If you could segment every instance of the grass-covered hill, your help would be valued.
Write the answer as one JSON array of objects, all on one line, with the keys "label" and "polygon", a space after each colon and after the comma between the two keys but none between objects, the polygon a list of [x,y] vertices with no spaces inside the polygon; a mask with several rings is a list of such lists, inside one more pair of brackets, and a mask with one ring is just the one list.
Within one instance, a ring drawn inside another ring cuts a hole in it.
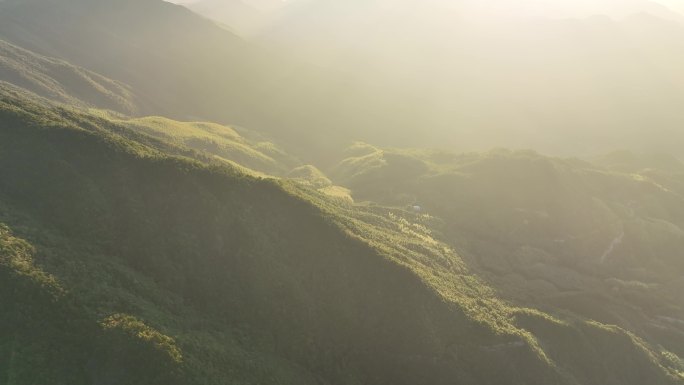
[{"label": "grass-covered hill", "polygon": [[[328,198],[303,184],[249,176],[209,154],[178,146],[175,139],[167,140],[109,118],[52,104],[6,85],[0,94],[0,299],[0,384],[72,384],[417,384],[681,384],[680,358],[623,330],[578,317],[554,316],[509,305],[470,271],[450,247],[434,238],[427,228],[401,210],[356,206],[343,199]],[[292,172],[295,177],[314,179],[318,172],[306,167]]]},{"label": "grass-covered hill", "polygon": [[279,176],[284,175],[300,165],[298,160],[285,152],[276,145],[254,132],[208,122],[181,122],[158,116],[132,119],[113,116],[109,117],[105,116],[103,122],[119,128],[122,134],[148,136],[153,139],[183,147],[211,156],[220,161],[227,161],[238,167],[242,167],[268,175]]},{"label": "grass-covered hill", "polygon": [[674,158],[641,156],[625,153],[615,153],[601,159],[603,166],[573,159],[548,158],[532,152],[515,152],[500,150],[479,154],[455,154],[437,151],[401,150],[384,150],[360,143],[349,149],[346,157],[332,173],[334,181],[350,188],[356,200],[367,200],[400,207],[419,206],[428,223],[439,231],[441,239],[451,244],[507,298],[552,311],[563,311],[626,328],[665,350],[684,356],[684,303],[682,299],[684,264],[684,205],[681,166]]},{"label": "grass-covered hill", "polygon": [[138,103],[135,97],[127,86],[82,68],[77,67],[61,60],[45,57],[0,40],[0,81],[4,81],[26,89],[46,98],[70,105],[87,106],[102,108],[129,114],[136,112]]}]

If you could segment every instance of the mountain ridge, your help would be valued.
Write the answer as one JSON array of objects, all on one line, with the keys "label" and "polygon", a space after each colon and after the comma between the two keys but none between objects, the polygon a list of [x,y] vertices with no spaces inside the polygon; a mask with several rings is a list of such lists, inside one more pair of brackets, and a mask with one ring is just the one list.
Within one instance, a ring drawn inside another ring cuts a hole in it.
[{"label": "mountain ridge", "polygon": [[[684,239],[684,164],[674,155],[620,151],[589,159],[550,157],[528,149],[467,152],[387,147],[388,142],[420,144],[445,140],[433,130],[418,131],[445,116],[435,115],[417,125],[412,111],[434,95],[421,86],[405,100],[408,85],[391,84],[392,74],[355,76],[349,69],[366,66],[353,54],[333,70],[268,51],[179,6],[156,1],[14,0],[0,2],[0,40],[0,73],[0,306],[0,385],[178,384],[431,385],[475,384],[488,385],[679,385],[684,383],[684,264],[680,257]],[[555,23],[552,35],[518,34],[544,46],[568,38],[591,41],[589,30],[619,26],[612,20]],[[641,128],[626,125],[613,149],[638,138],[642,147],[679,146],[678,137],[659,138],[651,120],[652,136],[644,137]],[[640,17],[636,21],[647,33],[635,46],[681,28]],[[581,131],[549,131],[572,149],[588,140]],[[345,151],[340,145],[368,130],[379,142],[357,142]],[[676,86],[671,94],[641,97],[668,100],[663,112],[678,102]],[[640,61],[614,70],[643,73]],[[348,12],[347,18],[359,4],[335,4]],[[414,29],[395,36],[401,46]],[[558,63],[575,56],[555,51]],[[453,135],[480,127],[452,127]],[[586,52],[601,48],[604,42],[591,42]],[[537,140],[534,128],[519,134]],[[632,52],[629,45],[617,47],[615,52]],[[391,14],[389,26],[405,17]],[[631,103],[609,99],[622,109]],[[510,37],[497,30],[493,40]],[[517,69],[525,60],[506,62]],[[409,43],[420,46],[430,35]],[[560,92],[555,101],[573,98]],[[487,96],[487,89],[467,97]],[[544,88],[533,82],[524,89]],[[497,140],[478,137],[491,145]]]},{"label": "mountain ridge", "polygon": [[110,109],[122,113],[135,114],[137,106],[136,97],[132,94],[129,87],[82,68],[75,67],[66,62],[38,55],[29,51],[0,40],[0,79],[26,89],[53,100],[68,104],[73,104],[86,107],[91,106]]},{"label": "mountain ridge", "polygon": [[[12,245],[33,244],[38,278],[52,276],[74,296],[77,319],[88,320],[94,350],[99,343],[155,356],[159,366],[141,367],[118,356],[95,355],[95,366],[146,374],[138,379],[127,377],[129,382],[168,383],[233,378],[225,370],[251,384],[272,376],[300,383],[310,376],[334,383],[413,383],[422,379],[433,383],[470,382],[493,384],[511,376],[525,383],[574,383],[583,378],[608,379],[608,372],[590,372],[578,354],[587,348],[573,343],[577,352],[567,358],[555,350],[565,343],[542,331],[549,326],[578,336],[598,334],[600,347],[620,342],[637,347],[630,355],[638,364],[615,383],[624,384],[636,374],[677,384],[666,362],[626,332],[583,321],[567,324],[536,311],[511,308],[466,269],[459,257],[399,211],[389,213],[379,208],[364,209],[325,196],[299,184],[249,177],[226,165],[179,158],[122,137],[86,114],[3,91],[1,100],[0,158],[2,220],[11,229],[0,232],[4,243]],[[209,348],[195,339],[209,331],[192,319],[195,311],[218,325],[217,340],[230,341],[233,330],[244,328],[244,338],[256,344],[265,377],[249,375],[243,360],[250,355],[242,344],[228,343],[243,359],[218,350],[211,361],[201,360]],[[26,372],[14,363],[0,369],[24,382],[33,376],[51,376],[67,383],[83,383],[89,372],[79,355],[64,355],[72,367],[80,370],[69,375],[57,366],[46,366],[42,371]],[[40,341],[33,339],[34,317],[27,320],[8,320],[0,345],[21,334],[36,358],[46,357]],[[79,345],[68,325],[51,335]],[[2,273],[21,277],[20,265],[12,263],[1,267]],[[142,329],[154,337],[143,341],[130,340]],[[26,332],[18,334],[17,323],[26,323]],[[3,354],[20,354],[12,344]],[[543,337],[544,350],[536,343],[536,333]],[[16,258],[2,249],[3,261]],[[225,369],[210,369],[224,359]],[[25,256],[32,246],[19,246]],[[560,368],[553,358],[565,357]],[[299,224],[295,230],[290,223],[295,218]],[[51,175],[34,180],[30,175]],[[532,330],[518,329],[517,322]],[[156,297],[161,303],[146,303]],[[135,283],[124,286],[122,279]]]}]

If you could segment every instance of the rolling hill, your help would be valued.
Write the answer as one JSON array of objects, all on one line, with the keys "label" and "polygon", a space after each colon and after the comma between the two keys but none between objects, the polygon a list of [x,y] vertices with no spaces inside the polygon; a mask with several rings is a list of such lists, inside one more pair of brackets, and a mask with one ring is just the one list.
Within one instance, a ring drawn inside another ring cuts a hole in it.
[{"label": "rolling hill", "polygon": [[216,118],[218,111],[231,109],[236,99],[225,99],[240,92],[238,81],[241,74],[242,41],[231,33],[181,7],[155,0],[133,1],[33,0],[0,2],[0,37],[18,46],[46,56],[58,58],[128,85],[142,100],[141,112],[169,115],[185,118],[208,116]]}]

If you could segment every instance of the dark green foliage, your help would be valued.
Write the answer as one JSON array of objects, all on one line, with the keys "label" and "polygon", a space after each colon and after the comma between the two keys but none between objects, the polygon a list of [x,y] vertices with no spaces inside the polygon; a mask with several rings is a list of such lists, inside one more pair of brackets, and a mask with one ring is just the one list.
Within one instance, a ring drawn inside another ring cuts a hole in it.
[{"label": "dark green foliage", "polygon": [[[252,179],[220,166],[209,167],[186,159],[167,157],[151,149],[89,127],[88,131],[74,126],[70,112],[6,97],[1,111],[0,150],[0,196],[11,211],[7,221],[37,246],[38,261],[72,292],[75,309],[94,325],[111,325],[112,315],[123,313],[147,320],[160,329],[160,335],[129,346],[123,343],[144,326],[126,315],[115,319],[132,328],[105,327],[104,339],[111,348],[97,368],[129,367],[133,374],[143,370],[150,382],[161,382],[169,364],[177,368],[186,381],[202,383],[235,379],[248,383],[262,383],[266,377],[292,383],[309,382],[313,376],[332,383],[411,383],[429,374],[436,384],[458,375],[493,382],[489,373],[468,368],[488,353],[475,353],[467,359],[440,358],[441,352],[454,344],[469,346],[481,342],[494,344],[500,339],[488,325],[479,326],[454,306],[449,306],[413,272],[384,257],[381,251],[343,232],[335,223],[333,211],[323,215],[308,199],[323,200],[315,194],[306,199],[289,194],[275,181]],[[126,357],[156,353],[169,358],[165,334],[174,340],[183,359],[141,367]],[[529,348],[523,358],[535,369],[529,375],[555,376]],[[82,344],[70,328],[53,332],[77,347]],[[66,354],[71,363],[86,371],[88,361]],[[36,350],[34,357],[46,355]],[[62,312],[64,319],[75,318]],[[75,383],[88,383],[70,378]]]},{"label": "dark green foliage", "polygon": [[[676,368],[662,366],[649,347],[627,349],[624,356],[594,372],[574,358],[564,362],[564,345],[515,319],[519,311],[499,300],[493,290],[468,271],[460,257],[400,210],[359,207],[322,195],[301,185],[246,176],[199,153],[189,152],[161,140],[135,134],[106,119],[54,106],[7,87],[0,101],[0,220],[12,229],[3,228],[1,297],[11,311],[3,312],[0,353],[9,358],[0,365],[0,377],[12,384],[43,384],[48,377],[52,383],[91,384],[108,377],[113,383],[142,384],[305,383],[358,384],[573,384],[589,375],[610,384],[629,384],[611,374],[630,359],[641,361],[654,383],[675,383]],[[610,349],[613,340],[587,337],[613,332],[598,326],[581,333],[599,349]],[[587,346],[579,345],[571,357],[585,357]],[[543,323],[558,323],[546,315]]]},{"label": "dark green foliage", "polygon": [[[155,0],[0,0],[0,36],[40,53],[68,60],[107,76],[0,42],[0,385],[181,384],[287,384],[670,385],[684,382],[683,275],[684,173],[677,159],[616,153],[599,160],[606,168],[575,160],[550,159],[531,152],[496,151],[488,154],[456,155],[444,152],[385,150],[357,142],[332,174],[359,197],[382,204],[356,205],[316,167],[304,165],[252,131],[202,122],[183,123],[160,117],[132,118],[88,107],[107,108],[121,112],[152,111],[196,121],[199,116],[278,127],[290,148],[304,148],[310,142],[333,143],[366,125],[331,132],[352,122],[378,122],[374,114],[343,119],[347,106],[317,95],[358,95],[345,80],[247,49],[237,37],[177,6]],[[421,116],[408,109],[380,120],[404,125]],[[329,158],[328,147],[306,153],[308,159]],[[397,111],[393,99],[371,104]],[[366,107],[374,92],[351,103]],[[416,141],[412,130],[399,141]],[[278,180],[252,170],[297,181]]]},{"label": "dark green foliage", "polygon": [[[684,313],[679,278],[684,270],[682,255],[684,215],[681,191],[682,173],[677,161],[663,156],[641,159],[636,155],[614,154],[601,161],[613,165],[611,170],[580,160],[550,158],[528,151],[518,152],[499,150],[488,153],[460,155],[436,151],[377,150],[350,156],[334,170],[335,181],[352,189],[354,197],[402,207],[419,204],[425,212],[415,217],[439,232],[441,238],[458,249],[469,264],[497,288],[503,295],[517,303],[595,320],[629,330],[652,346],[652,354],[659,357],[661,349],[681,354],[684,345],[682,323]],[[585,358],[591,360],[586,348],[576,347],[567,352],[583,352]],[[536,334],[543,346],[553,334]],[[635,364],[639,368],[625,378],[635,378],[646,370]],[[601,377],[594,373],[588,375],[581,383]],[[565,357],[556,360],[559,364],[572,359]],[[581,362],[578,367],[589,367]],[[548,351],[553,358],[553,348]]]},{"label": "dark green foliage", "polygon": [[55,279],[34,264],[33,256],[37,252],[28,243],[15,237],[5,225],[0,225],[0,301],[2,308],[0,315],[0,380],[4,384],[83,384],[110,381],[114,383],[145,384],[172,384],[173,372],[169,366],[158,366],[168,360],[160,347],[148,343],[138,333],[114,337],[103,325],[99,325],[75,305],[73,293],[67,292]]}]

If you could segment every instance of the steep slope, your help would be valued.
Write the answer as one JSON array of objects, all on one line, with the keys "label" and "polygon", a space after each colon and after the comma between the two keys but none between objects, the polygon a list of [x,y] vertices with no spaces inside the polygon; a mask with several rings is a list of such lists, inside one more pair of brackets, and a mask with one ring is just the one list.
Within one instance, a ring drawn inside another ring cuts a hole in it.
[{"label": "steep slope", "polygon": [[[206,116],[215,117],[222,111],[236,112],[237,94],[244,92],[239,85],[239,79],[246,74],[241,64],[243,53],[240,38],[181,7],[157,0],[132,1],[38,0],[18,1],[12,0],[0,3],[0,37],[22,47],[41,54],[62,59],[129,85],[143,101],[146,112],[166,113],[185,118]],[[229,112],[221,117],[230,116]]]},{"label": "steep slope", "polygon": [[[457,154],[435,151],[382,150],[358,143],[333,174],[335,181],[351,189],[355,199],[400,206],[420,206],[429,219],[428,224],[439,231],[442,238],[459,250],[469,263],[488,278],[502,294],[516,302],[555,311],[567,311],[605,323],[618,325],[669,351],[684,354],[683,328],[684,306],[681,295],[684,261],[681,251],[684,246],[684,217],[680,173],[641,168],[637,171],[610,171],[583,161],[547,158],[532,152],[495,151],[484,154]],[[660,163],[676,169],[678,162],[671,158],[665,164],[661,157]]]},{"label": "steep slope", "polygon": [[73,66],[66,62],[38,55],[34,53],[0,40],[0,81],[4,81],[26,89],[46,98],[71,105],[89,106],[108,109],[123,113],[136,113],[137,102],[129,87],[84,69]]},{"label": "steep slope", "polygon": [[[422,227],[385,209],[356,207],[340,200],[331,200],[297,184],[247,177],[220,163],[202,163],[186,157],[174,157],[125,138],[93,116],[49,104],[11,89],[3,91],[0,101],[0,255],[0,298],[10,311],[2,313],[0,337],[0,377],[12,383],[95,384],[106,380],[134,384],[221,384],[225,382],[315,384],[471,384],[675,384],[678,367],[659,352],[623,330],[577,319],[561,321],[535,311],[513,308],[497,299],[495,293],[465,268],[459,257]],[[620,353],[600,367],[591,364],[612,348]],[[156,142],[156,147],[177,154],[172,143]]]},{"label": "steep slope", "polygon": [[[435,348],[470,330],[495,343],[499,338],[478,327],[447,307],[409,271],[385,260],[362,242],[352,240],[332,224],[327,224],[310,204],[287,194],[273,182],[252,180],[221,169],[207,169],[198,164],[166,157],[101,131],[96,134],[71,125],[68,111],[53,110],[13,99],[3,99],[2,196],[14,228],[23,229],[41,251],[36,259],[73,293],[82,312],[105,326],[111,317],[124,312],[152,321],[177,340],[183,355],[182,374],[201,382],[234,379],[260,384],[269,377],[287,380],[266,357],[270,355],[286,356],[328,380],[387,383],[400,374],[386,369],[413,355],[414,366],[425,366],[421,354],[436,354]],[[258,373],[250,374],[248,345],[261,346],[256,365]],[[440,339],[426,338],[434,321],[450,331]],[[88,374],[88,368],[78,356],[68,355],[69,364]],[[408,309],[427,306],[426,311],[413,321],[403,315]],[[6,369],[21,382],[28,381],[17,366]],[[15,328],[3,329],[4,341],[13,340]],[[206,318],[205,326],[192,318],[194,311]],[[43,369],[46,376],[60,368],[57,363]],[[96,362],[92,375],[100,373],[97,368],[110,362]],[[305,382],[307,378],[300,374],[290,381]],[[195,325],[195,335],[180,332]],[[31,355],[40,359],[47,353],[37,350]],[[281,365],[296,373],[295,363]],[[372,336],[380,324],[386,332]],[[34,125],[38,121],[49,121],[48,126]],[[160,373],[149,367],[152,379]],[[454,373],[456,366],[442,369]],[[123,372],[126,366],[111,369]]]}]

